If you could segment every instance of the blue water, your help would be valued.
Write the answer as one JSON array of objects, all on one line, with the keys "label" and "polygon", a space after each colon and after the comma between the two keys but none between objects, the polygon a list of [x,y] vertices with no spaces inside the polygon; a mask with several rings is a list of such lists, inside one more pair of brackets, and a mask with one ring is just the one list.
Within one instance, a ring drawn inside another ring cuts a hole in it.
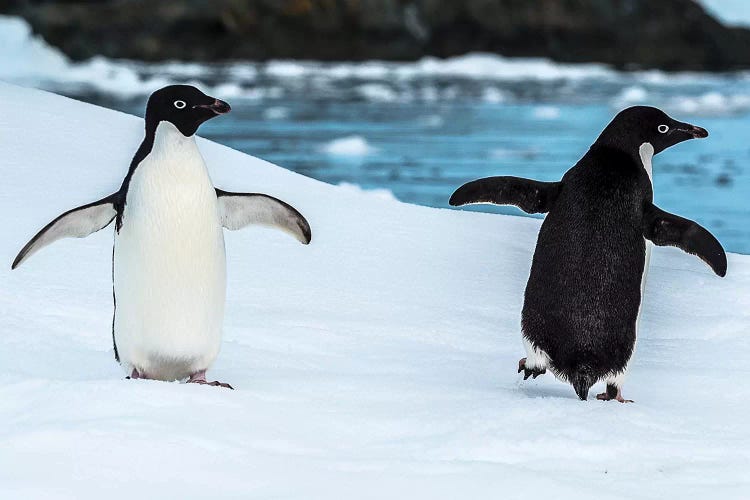
[{"label": "blue water", "polygon": [[[621,106],[616,99],[632,82],[579,82],[573,85],[511,83],[507,85],[492,84],[510,96],[503,102],[490,102],[481,96],[481,84],[451,81],[436,82],[439,92],[456,87],[449,99],[397,99],[389,103],[359,98],[347,90],[362,85],[362,81],[341,85],[341,93],[283,89],[270,98],[225,97],[234,106],[231,114],[209,122],[200,130],[203,136],[311,177],[333,184],[349,182],[367,189],[386,188],[404,202],[446,208],[452,191],[467,180],[494,175],[512,175],[544,180],[558,180],[581,156]],[[696,79],[682,83],[676,91],[663,82],[648,87],[645,103],[667,108],[674,117],[709,129],[710,138],[685,142],[657,155],[654,161],[655,203],[666,210],[698,221],[716,235],[728,251],[750,253],[750,170],[747,165],[750,158],[750,104],[740,101],[714,103],[705,93],[720,92],[725,96],[750,95],[750,85],[743,79]],[[67,92],[74,97],[142,116],[145,97],[126,98],[91,92]],[[335,139],[360,135],[372,149],[368,154],[357,156],[336,155],[325,152],[325,146]],[[515,207],[474,206],[468,209],[522,215]]]}]

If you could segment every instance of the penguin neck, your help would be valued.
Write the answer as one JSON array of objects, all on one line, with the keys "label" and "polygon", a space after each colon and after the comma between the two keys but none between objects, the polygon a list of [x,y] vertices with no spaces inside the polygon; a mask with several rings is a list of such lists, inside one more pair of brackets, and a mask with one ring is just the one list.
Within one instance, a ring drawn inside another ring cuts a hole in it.
[{"label": "penguin neck", "polygon": [[652,174],[652,159],[655,153],[652,144],[648,142],[642,143],[636,151],[631,147],[626,149],[622,147],[601,141],[598,141],[590,147],[590,152],[595,155],[602,154],[610,154],[625,155],[630,158],[634,167],[644,169],[650,181],[653,183]]},{"label": "penguin neck", "polygon": [[153,180],[158,177],[168,186],[178,184],[189,183],[195,181],[202,183],[210,178],[203,158],[199,150],[194,136],[185,136],[176,126],[169,122],[163,121],[157,125],[154,135],[153,144],[150,152],[139,165],[134,174],[135,175],[144,168],[143,174]]},{"label": "penguin neck", "polygon": [[167,153],[171,151],[188,148],[193,149],[200,156],[194,136],[185,137],[172,123],[165,121],[156,122],[147,117],[146,124],[145,136],[134,156],[117,196],[115,207],[117,211],[116,224],[116,231],[119,231],[122,225],[122,220],[127,194],[134,172],[144,159],[157,150],[160,153]]},{"label": "penguin neck", "polygon": [[[152,151],[148,154],[168,154],[175,150],[182,150],[186,148],[197,148],[194,134],[188,137],[182,134],[176,126],[170,122],[162,121],[156,125],[153,135],[152,144]],[[147,139],[143,139],[145,144]]]},{"label": "penguin neck", "polygon": [[148,119],[146,122],[146,134],[133,159],[130,166],[131,173],[155,148],[162,150],[166,148],[181,147],[190,147],[195,145],[195,135],[187,137],[182,134],[174,124],[164,121],[154,122]]}]

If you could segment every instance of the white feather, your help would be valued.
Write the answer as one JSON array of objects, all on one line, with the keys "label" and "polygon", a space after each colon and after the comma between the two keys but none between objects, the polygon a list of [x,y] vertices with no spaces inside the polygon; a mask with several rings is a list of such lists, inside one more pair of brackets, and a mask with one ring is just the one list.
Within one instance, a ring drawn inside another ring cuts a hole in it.
[{"label": "white feather", "polygon": [[226,268],[224,243],[215,190],[193,137],[185,137],[171,123],[161,122],[157,128],[153,149],[135,170],[129,185],[121,230],[115,238],[114,277],[116,300],[114,329],[117,348],[122,364],[128,371],[133,368],[151,378],[167,380],[181,379],[209,367],[219,353],[226,289]]}]

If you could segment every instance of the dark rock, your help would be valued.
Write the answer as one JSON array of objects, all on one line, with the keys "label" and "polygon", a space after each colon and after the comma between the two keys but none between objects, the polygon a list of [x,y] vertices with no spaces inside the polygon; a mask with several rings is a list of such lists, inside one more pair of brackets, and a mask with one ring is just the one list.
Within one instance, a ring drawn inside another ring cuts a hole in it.
[{"label": "dark rock", "polygon": [[0,12],[23,16],[40,35],[74,59],[85,59],[97,55],[145,60],[201,60],[295,58],[329,60],[361,60],[368,59],[411,60],[427,55],[447,57],[474,51],[492,52],[513,57],[545,57],[564,62],[603,62],[622,69],[655,68],[670,70],[732,70],[750,67],[750,51],[740,48],[750,46],[750,30],[723,26],[692,0],[237,0],[74,0],[56,1],[34,0],[7,0],[0,5]]}]

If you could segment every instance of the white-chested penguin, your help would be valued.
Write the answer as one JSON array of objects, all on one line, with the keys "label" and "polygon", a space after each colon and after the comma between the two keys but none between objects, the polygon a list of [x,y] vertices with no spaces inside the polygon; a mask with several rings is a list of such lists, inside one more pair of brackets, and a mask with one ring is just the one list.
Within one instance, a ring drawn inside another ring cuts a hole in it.
[{"label": "white-chested penguin", "polygon": [[[222,227],[235,231],[250,224],[270,225],[285,230],[306,245],[312,239],[309,224],[301,214],[288,204],[265,194],[227,192],[214,188],[194,135],[203,122],[230,111],[227,103],[206,95],[192,86],[172,85],[153,92],[148,101],[145,120],[145,137],[133,159],[119,191],[98,201],[65,212],[47,225],[21,250],[12,265],[14,269],[39,249],[63,237],[84,237],[115,222],[113,258],[113,291],[115,306],[112,333],[116,358],[131,377],[164,380],[185,380],[207,384],[205,373],[219,353],[226,292],[226,261]],[[210,385],[231,386],[212,381]]]},{"label": "white-chested penguin", "polygon": [[578,396],[585,401],[591,385],[601,380],[606,381],[606,392],[598,395],[598,399],[624,401],[621,390],[625,372],[634,350],[647,264],[647,240],[661,246],[674,246],[702,258],[720,277],[726,274],[727,262],[723,247],[708,231],[696,223],[664,211],[653,204],[651,161],[653,155],[685,140],[708,137],[707,130],[674,120],[657,108],[638,106],[621,111],[604,130],[582,159],[557,182],[541,182],[515,177],[493,177],[466,183],[451,196],[450,204],[456,206],[475,203],[513,204],[528,213],[548,213],[541,227],[534,255],[522,312],[522,336],[528,357],[520,360],[518,371],[535,378],[548,368],[559,378],[572,384]]}]

